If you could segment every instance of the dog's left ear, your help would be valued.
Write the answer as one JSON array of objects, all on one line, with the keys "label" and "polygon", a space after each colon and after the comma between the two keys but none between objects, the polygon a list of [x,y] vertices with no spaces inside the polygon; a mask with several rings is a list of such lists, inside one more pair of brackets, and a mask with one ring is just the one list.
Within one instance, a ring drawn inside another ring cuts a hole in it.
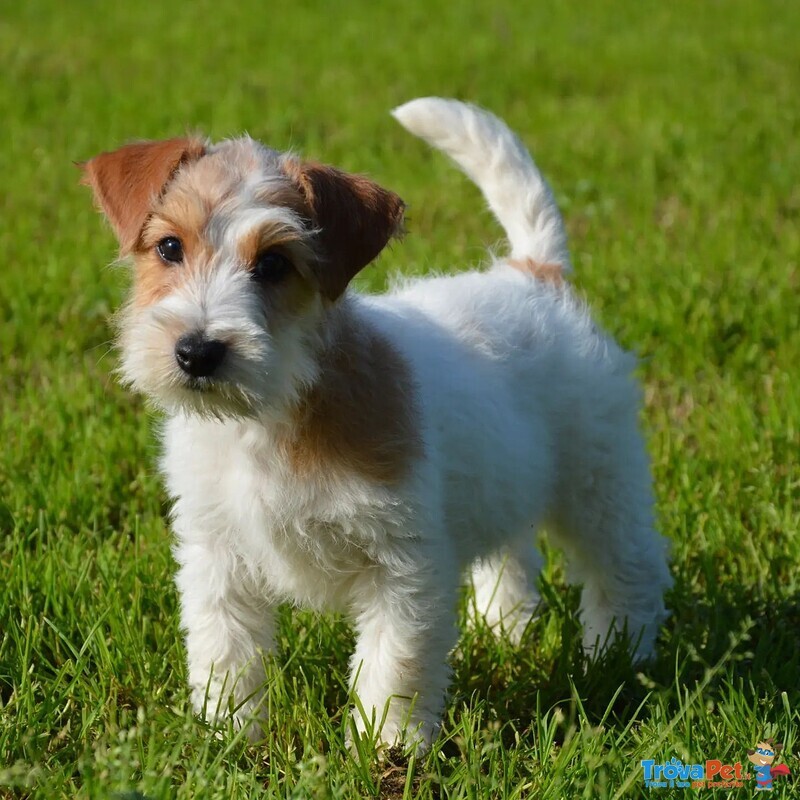
[{"label": "dog's left ear", "polygon": [[158,141],[148,141],[129,144],[111,152],[105,152],[79,165],[83,172],[82,183],[92,188],[96,201],[108,219],[118,239],[123,254],[131,251],[136,243],[155,199],[159,196],[170,179],[183,163],[199,158],[205,152],[205,145],[200,139],[181,137]]},{"label": "dog's left ear", "polygon": [[328,166],[291,159],[284,162],[286,172],[298,186],[306,202],[310,219],[318,231],[319,252],[313,268],[322,293],[330,300],[335,300],[341,295],[355,274],[377,257],[392,237],[401,234],[405,204],[399,196],[364,177],[347,173]]}]

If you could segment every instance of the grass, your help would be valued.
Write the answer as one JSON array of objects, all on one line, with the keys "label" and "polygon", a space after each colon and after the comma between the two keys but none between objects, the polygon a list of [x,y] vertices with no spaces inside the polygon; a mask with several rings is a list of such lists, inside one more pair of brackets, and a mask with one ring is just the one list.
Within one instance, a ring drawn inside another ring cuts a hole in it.
[{"label": "grass", "polygon": [[[606,798],[644,795],[641,759],[740,762],[759,738],[771,734],[786,744],[786,762],[799,774],[800,574],[798,435],[800,196],[799,5],[784,0],[566,3],[298,2],[281,8],[254,1],[138,4],[36,0],[4,8],[0,22],[0,531],[0,798],[212,798],[301,797]],[[114,384],[110,316],[124,294],[125,272],[106,268],[115,248],[70,163],[131,138],[160,137],[198,128],[216,139],[245,130],[269,143],[369,174],[401,193],[410,204],[410,236],[359,279],[360,288],[380,290],[389,271],[422,272],[476,261],[500,235],[473,186],[393,123],[387,109],[422,93],[460,96],[495,109],[521,134],[550,178],[568,221],[579,285],[608,329],[640,355],[662,530],[672,539],[675,586],[657,660],[638,671],[616,650],[601,663],[585,664],[578,649],[576,591],[564,585],[559,557],[551,553],[541,587],[550,605],[516,650],[481,629],[464,635],[453,657],[454,676],[443,736],[428,758],[377,765],[369,751],[352,755],[342,746],[347,725],[346,663],[352,637],[344,621],[286,609],[281,618],[278,658],[269,671],[270,724],[265,743],[252,748],[232,734],[216,739],[189,711],[162,488],[154,471],[156,444],[150,414]],[[686,789],[661,789],[657,797],[685,797]],[[751,797],[752,783],[728,796]],[[791,796],[790,780],[774,796]]]}]

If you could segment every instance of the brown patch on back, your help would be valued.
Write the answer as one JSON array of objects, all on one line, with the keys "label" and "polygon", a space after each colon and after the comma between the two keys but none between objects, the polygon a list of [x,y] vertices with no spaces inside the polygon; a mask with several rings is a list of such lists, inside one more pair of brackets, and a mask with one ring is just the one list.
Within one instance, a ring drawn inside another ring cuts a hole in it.
[{"label": "brown patch on back", "polygon": [[81,165],[83,172],[82,182],[93,189],[96,200],[111,224],[119,241],[122,253],[130,252],[134,247],[154,202],[174,174],[183,163],[199,159],[205,151],[205,146],[200,139],[182,137],[159,141],[143,142],[127,145],[112,152],[104,152]]},{"label": "brown patch on back", "polygon": [[554,285],[560,287],[564,285],[565,281],[562,267],[557,264],[539,262],[529,257],[520,259],[508,259],[508,264],[513,267],[532,276],[536,280]]},{"label": "brown patch on back", "polygon": [[356,329],[354,321],[342,315],[335,323],[339,326],[333,347],[321,357],[322,373],[315,387],[308,391],[296,411],[294,434],[288,443],[288,453],[295,469],[302,474],[327,474],[334,467],[342,468],[379,483],[395,484],[407,475],[414,460],[423,456],[413,381],[409,368],[401,355],[384,336],[372,329]]},{"label": "brown patch on back", "polygon": [[306,213],[319,231],[316,237],[321,248],[313,271],[323,294],[332,301],[339,297],[355,274],[375,258],[392,237],[400,233],[405,205],[401,198],[365,177],[349,174],[328,166],[286,158],[284,165],[287,174],[299,188],[306,203]]}]

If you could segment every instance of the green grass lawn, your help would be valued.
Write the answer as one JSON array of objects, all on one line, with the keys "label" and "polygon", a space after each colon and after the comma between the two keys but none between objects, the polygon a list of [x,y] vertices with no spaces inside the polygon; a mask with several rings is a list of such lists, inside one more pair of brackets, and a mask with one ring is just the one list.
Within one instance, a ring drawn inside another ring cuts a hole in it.
[{"label": "green grass lawn", "polygon": [[[344,797],[563,798],[711,796],[685,789],[645,790],[640,760],[742,763],[759,738],[772,735],[786,744],[786,764],[800,777],[800,470],[798,466],[800,327],[800,4],[786,0],[560,3],[339,2],[146,4],[33,0],[0,10],[0,781],[0,798],[167,798]],[[571,235],[577,284],[607,328],[640,356],[662,531],[674,542],[671,611],[655,662],[635,669],[621,651],[589,665],[580,656],[576,589],[565,586],[559,556],[551,552],[541,586],[549,605],[516,649],[480,630],[464,635],[453,657],[454,676],[443,735],[430,755],[416,763],[376,763],[372,754],[346,751],[346,666],[352,639],[344,620],[285,610],[269,686],[271,720],[264,744],[252,748],[233,734],[216,738],[190,714],[163,492],[156,474],[154,420],[140,401],[115,386],[111,315],[125,292],[126,271],[107,267],[114,254],[113,236],[94,211],[72,163],[123,142],[199,130],[217,139],[245,131],[271,144],[371,175],[409,202],[409,236],[357,280],[362,289],[381,290],[389,272],[420,273],[478,262],[501,235],[473,185],[389,118],[389,108],[425,93],[455,96],[489,106],[522,135],[555,188]],[[752,783],[719,797],[752,797]],[[790,779],[773,796],[794,796]]]}]

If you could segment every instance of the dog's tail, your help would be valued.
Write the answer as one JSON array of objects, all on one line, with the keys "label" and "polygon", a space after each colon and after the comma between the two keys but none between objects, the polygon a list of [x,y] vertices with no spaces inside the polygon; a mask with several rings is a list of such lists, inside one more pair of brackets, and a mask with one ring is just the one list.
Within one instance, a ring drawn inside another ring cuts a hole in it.
[{"label": "dog's tail", "polygon": [[408,130],[449,155],[481,189],[491,209],[506,232],[511,245],[513,259],[532,259],[538,263],[558,266],[565,272],[571,269],[564,226],[551,191],[525,147],[512,131],[496,116],[475,106],[450,99],[428,97],[413,100],[393,110],[393,115]]}]

